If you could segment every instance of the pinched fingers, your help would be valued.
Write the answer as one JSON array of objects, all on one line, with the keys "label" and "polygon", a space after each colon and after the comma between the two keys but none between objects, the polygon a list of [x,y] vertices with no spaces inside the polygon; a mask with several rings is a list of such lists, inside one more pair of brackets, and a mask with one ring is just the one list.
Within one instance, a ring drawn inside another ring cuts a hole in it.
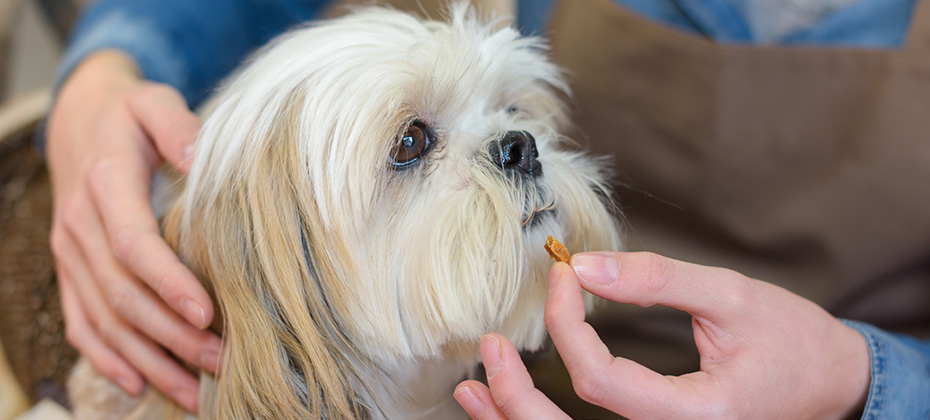
[{"label": "pinched fingers", "polygon": [[550,289],[546,304],[545,315],[546,324],[553,341],[572,379],[572,384],[577,395],[586,401],[632,419],[667,418],[689,418],[687,413],[694,413],[697,407],[691,406],[701,388],[694,386],[696,377],[671,378],[661,375],[633,361],[614,357],[590,324],[586,323],[581,285],[574,271],[566,264],[556,263],[550,273]]},{"label": "pinched fingers", "polygon": [[516,349],[508,339],[499,334],[487,334],[480,342],[481,353],[491,390],[476,381],[466,381],[457,387],[455,395],[456,399],[473,419],[509,419],[513,420],[546,419],[566,419],[570,418],[540,391],[536,389],[531,378]]}]

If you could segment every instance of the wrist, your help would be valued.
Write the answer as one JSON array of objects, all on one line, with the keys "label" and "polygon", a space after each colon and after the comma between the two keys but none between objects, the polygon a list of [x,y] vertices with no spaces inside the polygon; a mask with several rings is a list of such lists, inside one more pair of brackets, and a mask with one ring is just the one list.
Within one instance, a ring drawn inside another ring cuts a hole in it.
[{"label": "wrist", "polygon": [[98,51],[88,56],[76,66],[71,74],[65,81],[62,87],[63,93],[73,85],[90,86],[107,86],[136,83],[141,79],[139,66],[131,56],[118,50],[109,49]]},{"label": "wrist", "polygon": [[67,149],[71,137],[68,133],[80,132],[85,133],[97,121],[101,112],[118,97],[136,87],[141,81],[135,61],[127,54],[114,50],[101,50],[88,56],[77,65],[61,86],[48,118],[45,152],[50,165],[55,166],[55,151],[65,147],[64,152],[67,156],[72,152]]},{"label": "wrist", "polygon": [[846,337],[842,340],[846,351],[843,357],[839,358],[840,364],[837,368],[839,373],[836,377],[835,389],[841,390],[838,400],[838,409],[834,418],[841,419],[856,419],[860,418],[866,404],[871,382],[871,360],[869,347],[867,342],[860,332],[844,324],[842,334]]}]

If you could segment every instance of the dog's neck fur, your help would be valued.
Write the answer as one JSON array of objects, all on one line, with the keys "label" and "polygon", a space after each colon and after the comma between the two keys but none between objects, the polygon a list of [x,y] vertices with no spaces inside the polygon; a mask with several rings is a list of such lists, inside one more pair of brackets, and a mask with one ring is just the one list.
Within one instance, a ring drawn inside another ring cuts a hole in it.
[{"label": "dog's neck fur", "polygon": [[460,360],[439,359],[409,361],[398,366],[388,374],[389,380],[379,383],[383,390],[379,395],[390,396],[391,400],[381,403],[384,417],[388,419],[448,419],[461,417],[461,409],[452,397],[454,386],[468,375],[472,363],[466,363]]},{"label": "dog's neck fur", "polygon": [[[373,401],[370,395],[365,396],[366,403],[371,409],[362,416],[373,419],[454,419],[462,416],[461,408],[452,397],[455,385],[472,374],[474,363],[453,358],[449,359],[410,360],[397,366],[389,371],[369,368],[363,376],[378,378],[375,387],[367,391],[379,396],[379,401]],[[201,398],[202,410],[215,412],[210,406],[216,389],[215,377],[204,372],[201,376]],[[153,418],[137,411],[137,419]],[[165,407],[160,404],[156,406],[160,409]]]}]

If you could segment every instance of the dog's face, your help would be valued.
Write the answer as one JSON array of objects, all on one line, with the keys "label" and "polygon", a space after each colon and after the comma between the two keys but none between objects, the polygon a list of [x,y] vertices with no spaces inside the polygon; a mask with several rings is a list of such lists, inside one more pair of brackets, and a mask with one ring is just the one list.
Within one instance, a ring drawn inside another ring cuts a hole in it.
[{"label": "dog's face", "polygon": [[[561,239],[572,251],[619,248],[619,232],[606,204],[600,166],[580,153],[567,151],[560,133],[566,123],[560,96],[565,83],[536,40],[522,38],[512,29],[497,30],[477,22],[464,7],[453,8],[451,23],[424,22],[398,12],[376,9],[291,32],[276,41],[227,84],[202,132],[186,190],[175,211],[180,254],[198,273],[211,280],[224,315],[228,367],[251,357],[277,357],[275,368],[303,372],[314,369],[301,359],[323,360],[310,349],[319,337],[334,343],[325,352],[349,353],[335,365],[365,359],[388,365],[407,359],[455,356],[475,360],[479,336],[492,330],[509,336],[519,348],[537,348],[544,341],[543,308],[551,263],[543,247],[547,234]],[[238,344],[258,339],[274,349],[257,356],[254,347]]]}]

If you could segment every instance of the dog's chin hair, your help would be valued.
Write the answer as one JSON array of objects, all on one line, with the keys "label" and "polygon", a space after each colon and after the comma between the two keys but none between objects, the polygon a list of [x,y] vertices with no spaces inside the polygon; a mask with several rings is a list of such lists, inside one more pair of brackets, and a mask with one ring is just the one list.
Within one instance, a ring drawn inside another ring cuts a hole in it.
[{"label": "dog's chin hair", "polygon": [[[514,29],[497,30],[476,20],[469,8],[460,3],[451,9],[450,23],[424,22],[392,10],[372,9],[289,33],[275,41],[226,84],[201,132],[190,175],[162,221],[166,238],[217,301],[225,345],[221,377],[203,376],[199,417],[227,419],[380,418],[446,418],[463,414],[450,397],[454,386],[478,362],[478,339],[487,332],[502,332],[520,349],[537,350],[545,340],[543,316],[550,262],[542,246],[547,235],[557,236],[573,251],[620,248],[620,235],[608,203],[602,166],[581,153],[565,151],[558,133],[566,120],[558,91],[566,86],[555,66],[547,61],[538,40],[520,38]],[[537,178],[505,173],[485,152],[495,133],[511,130],[533,132],[544,172]],[[414,118],[436,128],[436,149],[408,169],[394,169],[389,158],[397,134]]]}]

